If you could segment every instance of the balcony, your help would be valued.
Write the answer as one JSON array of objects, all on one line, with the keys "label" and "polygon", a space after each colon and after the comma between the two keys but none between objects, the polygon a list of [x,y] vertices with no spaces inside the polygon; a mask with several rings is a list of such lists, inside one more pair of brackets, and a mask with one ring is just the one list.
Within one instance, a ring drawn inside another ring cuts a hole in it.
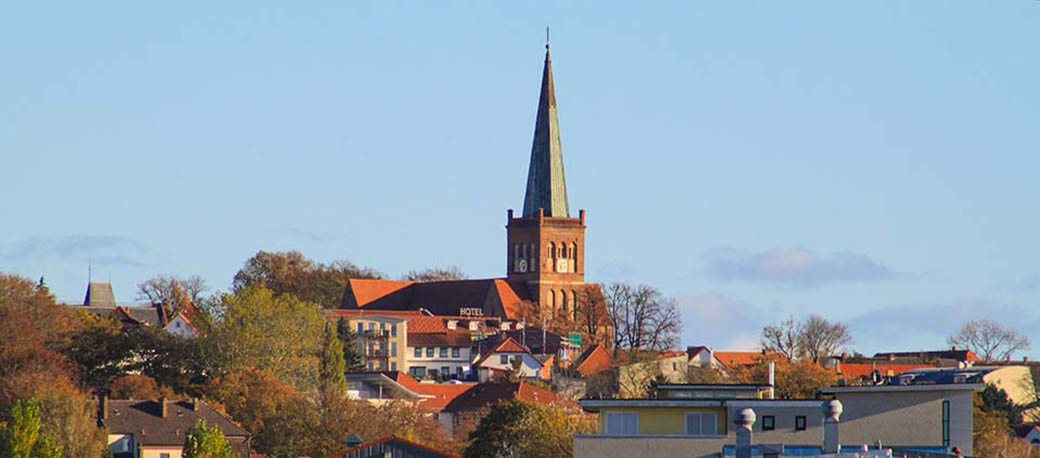
[{"label": "balcony", "polygon": [[375,348],[367,351],[364,357],[371,359],[386,359],[390,356],[389,351],[382,349]]},{"label": "balcony", "polygon": [[390,331],[386,330],[365,330],[362,335],[363,338],[370,340],[386,340],[390,338]]}]

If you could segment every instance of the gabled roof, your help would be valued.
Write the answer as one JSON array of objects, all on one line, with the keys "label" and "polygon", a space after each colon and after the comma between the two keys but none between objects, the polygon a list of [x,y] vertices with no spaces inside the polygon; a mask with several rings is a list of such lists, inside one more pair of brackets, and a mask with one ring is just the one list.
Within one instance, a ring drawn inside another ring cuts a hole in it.
[{"label": "gabled roof", "polygon": [[408,329],[409,333],[432,333],[447,332],[448,330],[443,318],[436,316],[416,316],[408,319]]},{"label": "gabled roof", "polygon": [[[419,443],[415,442],[396,436],[389,436],[378,440],[363,444],[359,446],[341,451],[328,456],[327,458],[354,457],[368,457],[383,456],[383,453],[390,452],[395,449],[404,451],[404,456],[420,458],[459,458],[458,456],[437,450]],[[367,450],[375,448],[379,450]],[[367,451],[372,453],[362,453]]]},{"label": "gabled roof", "polygon": [[441,411],[449,404],[457,398],[476,386],[476,383],[419,383],[417,390],[426,397],[418,401],[418,406],[421,410],[438,412]]},{"label": "gabled roof", "polygon": [[786,360],[783,356],[775,353],[753,352],[733,352],[713,351],[712,354],[720,363],[727,367],[745,366],[757,364],[760,360],[768,355],[773,358],[779,358]]},{"label": "gabled roof", "polygon": [[553,392],[542,389],[525,382],[488,382],[475,385],[464,393],[453,400],[445,407],[443,411],[454,412],[476,410],[506,400],[518,400],[532,402],[570,409],[577,409],[578,405],[572,401],[566,400]]},{"label": "gabled roof", "polygon": [[594,375],[610,367],[612,360],[608,351],[602,346],[598,344],[593,344],[587,348],[576,360],[573,367],[583,375],[588,376]]},{"label": "gabled roof", "polygon": [[485,361],[494,355],[500,353],[525,353],[533,357],[533,356],[528,349],[511,338],[506,337],[491,350],[480,357],[473,365],[476,366],[480,366]]},{"label": "gabled roof", "polygon": [[161,403],[150,400],[108,400],[108,413],[102,422],[111,434],[133,434],[137,443],[141,445],[183,445],[186,431],[195,425],[197,419],[201,418],[210,426],[217,426],[228,436],[248,437],[248,432],[234,423],[227,417],[203,402],[199,406],[199,410],[194,410],[193,400],[167,401],[167,413],[165,417],[161,416]]},{"label": "gabled roof", "polygon": [[395,310],[414,310],[425,309],[438,316],[459,316],[461,308],[475,308],[484,310],[489,301],[501,303],[506,318],[513,319],[518,314],[520,302],[526,298],[523,288],[519,288],[502,279],[475,279],[427,282],[413,282],[367,279],[350,279],[347,285],[341,305],[346,309]]}]

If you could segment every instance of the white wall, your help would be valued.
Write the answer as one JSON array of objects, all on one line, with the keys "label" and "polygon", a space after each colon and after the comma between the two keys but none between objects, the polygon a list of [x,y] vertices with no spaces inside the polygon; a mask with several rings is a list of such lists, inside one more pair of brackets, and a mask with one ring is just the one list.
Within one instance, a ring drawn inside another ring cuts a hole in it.
[{"label": "white wall", "polygon": [[517,357],[522,358],[521,377],[538,377],[542,366],[533,356],[527,353],[514,353],[507,352],[503,353],[494,353],[482,363],[480,367],[499,369],[509,371],[514,370],[510,363],[501,364],[501,355],[507,355],[510,361]]}]

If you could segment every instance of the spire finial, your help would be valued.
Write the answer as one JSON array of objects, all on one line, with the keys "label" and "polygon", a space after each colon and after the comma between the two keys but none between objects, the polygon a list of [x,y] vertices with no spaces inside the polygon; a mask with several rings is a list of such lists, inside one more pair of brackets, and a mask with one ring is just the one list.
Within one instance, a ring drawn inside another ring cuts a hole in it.
[{"label": "spire finial", "polygon": [[546,44],[545,46],[548,51],[550,47],[550,30],[548,25],[546,28]]}]

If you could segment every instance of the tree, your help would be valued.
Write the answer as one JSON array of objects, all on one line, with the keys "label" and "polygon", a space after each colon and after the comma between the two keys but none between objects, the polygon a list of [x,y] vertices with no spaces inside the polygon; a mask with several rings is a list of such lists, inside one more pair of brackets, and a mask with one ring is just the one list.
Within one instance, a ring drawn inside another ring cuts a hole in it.
[{"label": "tree", "polygon": [[986,319],[968,321],[954,334],[947,338],[948,344],[962,347],[972,351],[984,362],[1004,360],[1011,357],[1016,352],[1027,350],[1031,347],[1030,339],[1012,328],[1007,328],[992,320]]},{"label": "tree", "polygon": [[606,286],[604,295],[610,323],[614,331],[614,353],[616,357],[620,350],[660,350],[674,347],[678,342],[678,336],[682,329],[681,318],[675,298],[667,298],[656,288],[646,285],[635,287],[622,283],[613,283]]},{"label": "tree", "polygon": [[346,368],[346,362],[344,356],[344,349],[337,332],[331,322],[326,322],[321,360],[320,377],[322,388],[326,390],[341,390],[345,388],[346,382],[345,374]]},{"label": "tree", "polygon": [[769,325],[763,328],[762,347],[767,351],[781,355],[790,360],[796,360],[800,355],[798,332],[793,316],[785,320],[773,325]]},{"label": "tree", "polygon": [[799,327],[799,344],[803,353],[810,361],[818,363],[823,358],[834,354],[842,347],[849,344],[851,340],[846,325],[838,322],[832,323],[820,316],[814,314],[805,319]]},{"label": "tree", "polygon": [[607,344],[605,336],[609,334],[610,319],[607,313],[607,307],[605,299],[598,286],[590,286],[578,290],[575,302],[575,319],[577,331],[582,333],[586,344],[597,343],[597,342]]},{"label": "tree", "polygon": [[168,386],[159,386],[155,379],[144,375],[132,374],[120,377],[114,380],[111,385],[110,392],[111,399],[156,399],[163,396],[171,397],[175,394]]},{"label": "tree", "polygon": [[364,364],[357,335],[354,330],[350,328],[349,321],[344,318],[340,318],[337,322],[337,332],[343,348],[343,352],[346,370],[348,372],[359,372],[364,370]]},{"label": "tree", "polygon": [[770,361],[775,364],[775,396],[780,399],[804,399],[815,398],[818,390],[823,387],[832,386],[837,383],[837,375],[831,370],[827,369],[816,363],[807,360],[797,361],[791,361],[775,355],[769,355],[762,358],[754,365],[731,369],[733,380],[737,383],[745,383],[764,384],[768,382],[768,370]]},{"label": "tree", "polygon": [[193,276],[186,278],[181,278],[170,275],[159,275],[138,284],[137,299],[152,304],[161,304],[168,316],[172,316],[190,304],[199,305],[204,299],[203,293],[211,289],[203,278],[199,276]]},{"label": "tree", "polygon": [[225,315],[215,332],[215,344],[222,350],[230,370],[252,366],[262,370],[271,370],[278,379],[297,385],[310,386],[316,381],[323,332],[324,316],[316,304],[299,300],[293,295],[276,295],[271,290],[261,287],[246,287],[233,294],[224,295],[222,299]]},{"label": "tree", "polygon": [[559,409],[522,401],[512,400],[499,403],[493,406],[488,414],[481,419],[476,429],[469,434],[470,444],[463,453],[463,458],[504,457],[531,458],[568,457],[573,456],[573,433],[579,432],[566,413]]},{"label": "tree", "polygon": [[413,270],[408,272],[403,279],[409,281],[424,282],[462,280],[469,278],[458,266],[449,266],[449,267],[429,268],[419,271]]},{"label": "tree", "polygon": [[111,317],[85,314],[82,318],[83,326],[71,336],[71,341],[64,350],[66,355],[79,366],[80,380],[84,387],[96,393],[107,393],[113,380],[137,369],[135,355],[138,347],[140,330],[131,329],[124,334],[120,323]]},{"label": "tree", "polygon": [[357,266],[347,261],[338,261],[328,264],[316,263],[296,251],[270,253],[261,251],[245,262],[244,266],[235,275],[232,286],[235,293],[250,287],[264,287],[273,291],[275,295],[291,294],[302,300],[315,303],[324,308],[335,308],[339,306],[348,280],[352,278],[379,278],[383,276],[374,270]]},{"label": "tree", "polygon": [[61,450],[54,439],[41,432],[41,404],[35,400],[25,401],[20,400],[14,404],[6,422],[0,424],[0,458],[61,458]]},{"label": "tree", "polygon": [[1004,391],[988,385],[983,392],[975,394],[973,412],[973,455],[980,456],[1002,458],[1040,458],[1040,450],[1013,434],[1011,429],[1013,421],[1009,415],[1013,415],[1014,410]]},{"label": "tree", "polygon": [[205,421],[201,418],[197,420],[194,426],[186,431],[183,449],[183,458],[236,458],[239,456],[228,443],[221,429],[215,425],[211,427],[207,426]]},{"label": "tree", "polygon": [[844,323],[830,322],[818,315],[811,315],[800,322],[796,322],[793,318],[763,328],[762,345],[766,351],[782,355],[790,360],[805,358],[813,362],[818,362],[823,358],[834,354],[842,347],[849,344],[851,340],[847,327]]}]

